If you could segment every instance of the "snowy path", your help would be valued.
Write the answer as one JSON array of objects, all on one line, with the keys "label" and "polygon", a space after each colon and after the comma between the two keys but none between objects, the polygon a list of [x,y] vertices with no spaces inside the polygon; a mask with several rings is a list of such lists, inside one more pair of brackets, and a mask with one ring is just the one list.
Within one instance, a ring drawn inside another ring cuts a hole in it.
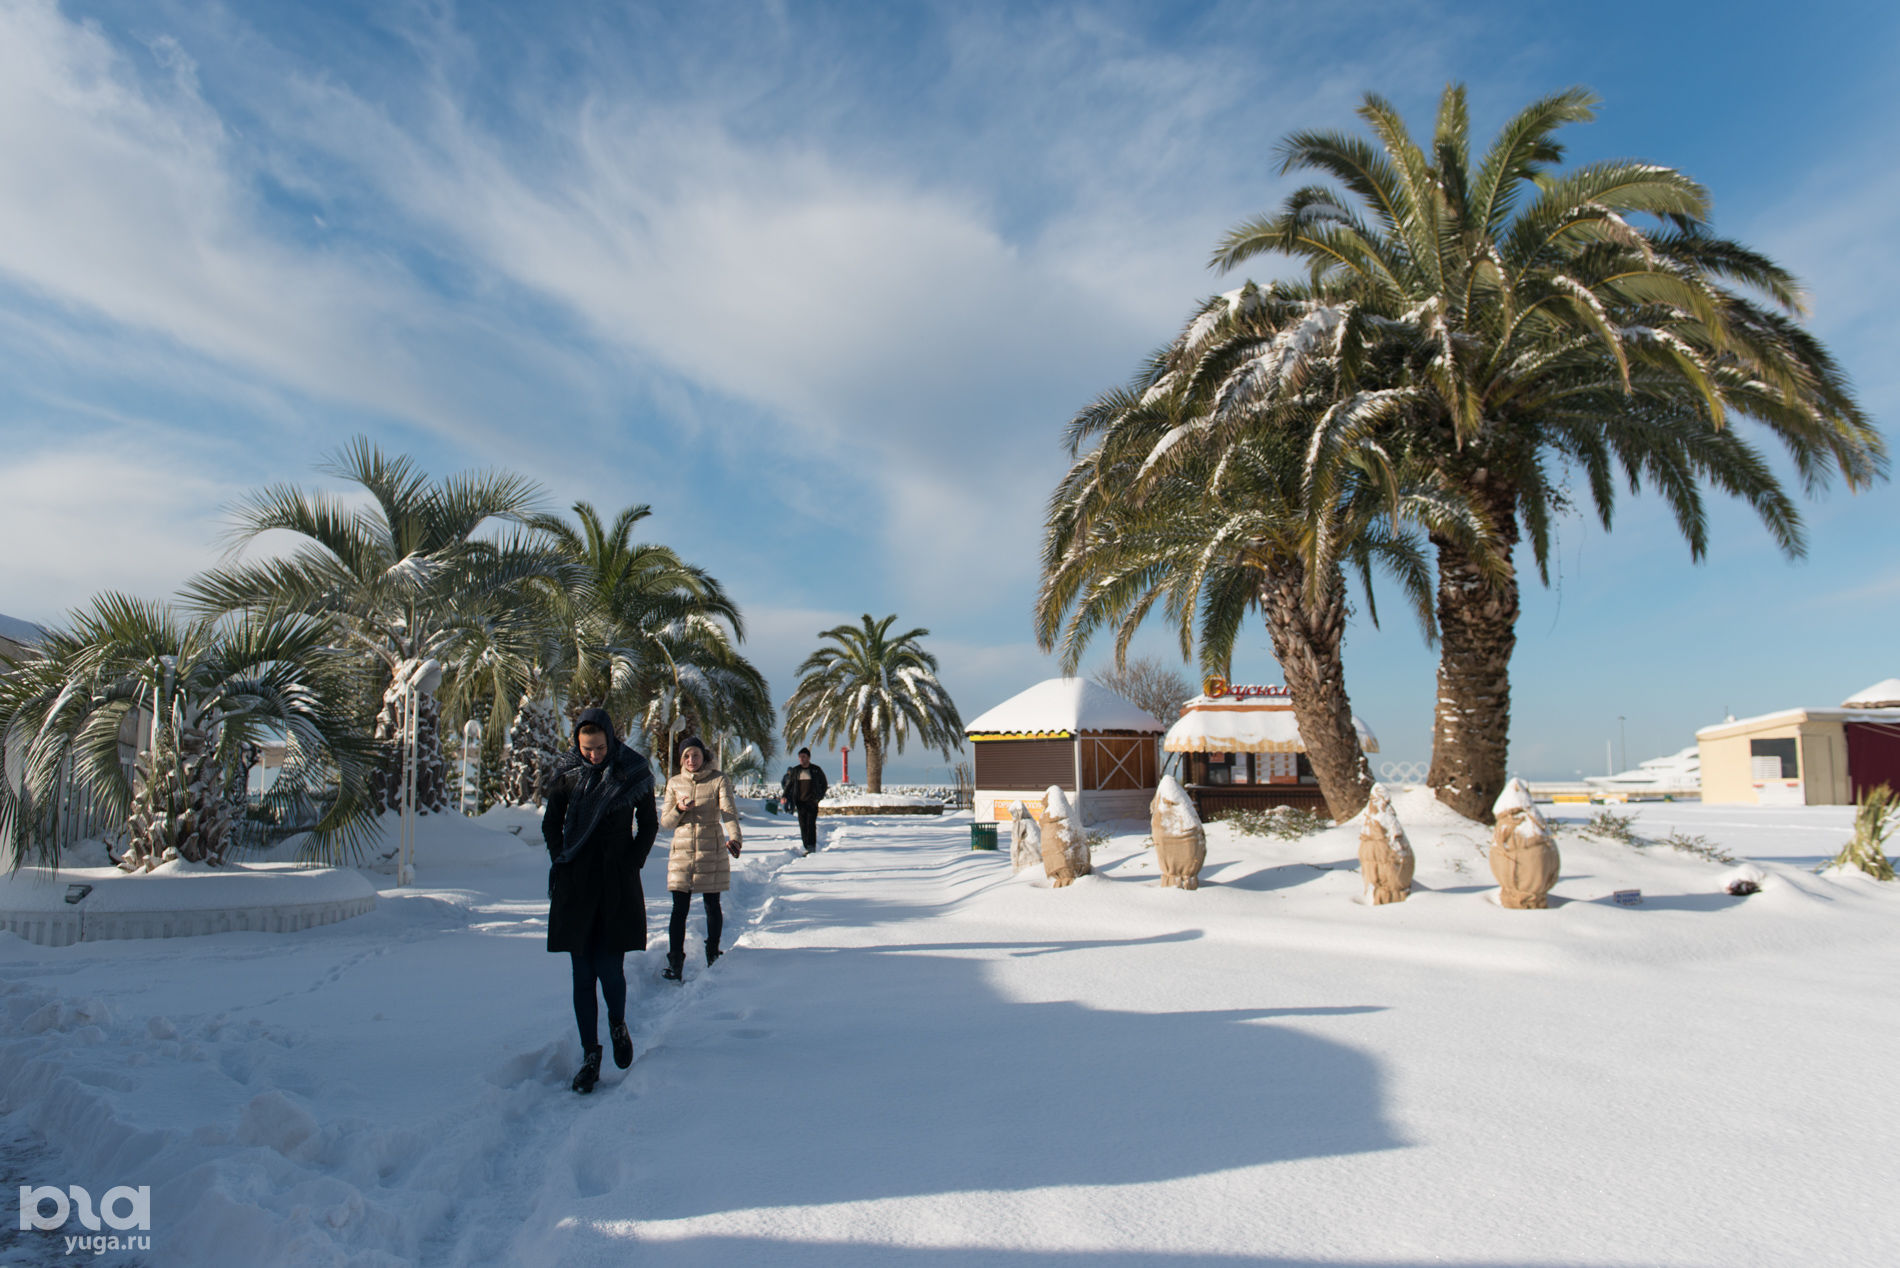
[{"label": "snowy path", "polygon": [[[827,823],[827,849],[802,858],[783,819],[747,818],[748,849],[728,902],[729,956],[705,970],[695,909],[685,986],[660,983],[666,897],[651,900],[654,949],[628,958],[637,1063],[584,1099],[565,1088],[576,1061],[563,957],[545,955],[545,860],[536,845],[483,825],[444,820],[416,890],[387,890],[374,914],[295,936],[240,935],[48,949],[0,937],[0,1158],[21,1184],[153,1184],[153,1264],[999,1264],[1758,1265],[1900,1262],[1900,1222],[1885,1189],[1900,1113],[1883,1094],[1900,1040],[1900,890],[1771,863],[1765,892],[1745,901],[1720,894],[1721,867],[1680,854],[1565,838],[1558,907],[1538,914],[1495,907],[1472,827],[1420,810],[1407,820],[1419,858],[1418,892],[1400,907],[1361,906],[1350,827],[1289,843],[1214,832],[1201,891],[1162,890],[1133,825],[1099,851],[1098,874],[1059,891],[967,846],[967,818]],[[1727,819],[1699,806],[1658,812],[1761,859],[1823,854],[1841,825],[1820,816]],[[65,1261],[33,1233],[0,1242],[0,1266]],[[1649,896],[1637,910],[1608,904],[1609,890],[1636,884]]]},{"label": "snowy path", "polygon": [[[1481,936],[1435,919],[1475,894],[1421,893],[1409,910],[1356,908],[1354,875],[1240,859],[1209,867],[1221,885],[1190,894],[1156,889],[1146,854],[1110,846],[1106,872],[1061,892],[1010,878],[1006,856],[969,853],[961,823],[845,827],[824,852],[786,868],[765,924],[703,984],[704,994],[563,1143],[510,1257],[541,1264],[1070,1262],[1086,1251],[1117,1262],[1769,1264],[1890,1260],[1900,1221],[1855,1179],[1884,1171],[1891,1137],[1868,1136],[1865,1106],[1818,1083],[1822,1069],[1861,1089],[1883,1079],[1881,1049],[1856,1025],[1898,966],[1890,940],[1872,963],[1854,946],[1814,947],[1765,1007],[1749,961],[1764,949],[1752,934],[1710,947],[1665,938],[1671,981],[1657,989],[1655,951],[1616,939],[1621,910],[1578,911],[1580,936],[1557,946]],[[1338,906],[1308,915],[1260,907],[1299,889],[1333,892]]]}]

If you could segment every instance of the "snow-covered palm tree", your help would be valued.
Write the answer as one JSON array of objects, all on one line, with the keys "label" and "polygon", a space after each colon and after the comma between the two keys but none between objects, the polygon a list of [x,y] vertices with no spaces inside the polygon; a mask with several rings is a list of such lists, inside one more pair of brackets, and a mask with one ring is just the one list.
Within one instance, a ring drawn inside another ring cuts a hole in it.
[{"label": "snow-covered palm tree", "polygon": [[148,869],[168,857],[218,863],[231,843],[234,811],[243,799],[244,748],[266,739],[283,740],[289,751],[283,788],[318,789],[318,797],[297,799],[264,834],[267,838],[309,832],[306,855],[328,861],[354,853],[370,814],[364,791],[375,751],[365,725],[363,662],[338,653],[325,618],[275,611],[183,620],[162,606],[108,593],[40,643],[39,654],[0,678],[0,854],[58,866],[61,817],[78,808],[124,825],[129,841],[121,866]]},{"label": "snow-covered palm tree", "polygon": [[[527,583],[560,575],[560,560],[521,531],[497,538],[479,535],[492,522],[522,524],[537,511],[539,486],[508,472],[477,472],[430,481],[409,457],[389,454],[360,437],[320,468],[357,486],[370,497],[360,509],[334,495],[275,484],[251,495],[238,506],[232,537],[241,544],[281,529],[302,539],[288,556],[220,567],[195,578],[184,590],[185,601],[206,614],[286,608],[329,619],[337,642],[381,662],[382,708],[373,726],[385,758],[370,774],[370,796],[378,810],[393,809],[401,782],[404,693],[392,685],[398,667],[427,659],[491,668],[482,651],[512,636],[495,628],[497,614],[528,605]],[[432,694],[418,696],[418,807],[425,813],[447,810],[448,792],[439,742],[440,708]]]},{"label": "snow-covered palm tree", "polygon": [[[1341,654],[1349,607],[1348,570],[1365,582],[1365,611],[1376,619],[1370,576],[1376,568],[1396,579],[1430,639],[1433,629],[1429,568],[1422,551],[1424,531],[1461,541],[1483,559],[1486,523],[1437,473],[1411,459],[1382,425],[1413,403],[1413,392],[1365,383],[1369,349],[1353,315],[1279,287],[1246,290],[1244,304],[1212,300],[1129,388],[1108,393],[1076,418],[1069,433],[1074,462],[1050,503],[1035,620],[1039,642],[1072,672],[1092,638],[1113,628],[1116,658],[1157,607],[1177,629],[1184,658],[1198,645],[1204,670],[1225,675],[1245,620],[1254,609],[1263,615],[1321,791],[1336,819],[1351,818],[1365,806],[1373,781],[1354,726]],[[1233,368],[1276,346],[1284,360],[1300,359],[1301,392],[1237,404],[1223,391]],[[1307,340],[1305,331],[1341,326],[1325,340]]]},{"label": "snow-covered palm tree", "polygon": [[576,525],[554,516],[536,517],[532,527],[547,535],[568,568],[559,585],[542,585],[545,612],[565,643],[554,677],[565,685],[570,712],[596,704],[616,716],[637,720],[661,765],[670,768],[673,742],[702,729],[724,732],[769,751],[775,719],[765,679],[737,648],[744,638],[743,614],[718,580],[664,544],[633,541],[632,529],[651,512],[644,503],[623,509],[609,526],[592,505],[581,501],[573,506]]},{"label": "snow-covered palm tree", "polygon": [[[1602,160],[1562,169],[1561,128],[1593,118],[1595,97],[1578,88],[1537,100],[1507,121],[1488,148],[1474,148],[1464,88],[1446,88],[1429,141],[1416,141],[1392,104],[1369,94],[1358,112],[1372,135],[1301,131],[1281,144],[1281,171],[1311,171],[1331,183],[1299,187],[1275,213],[1236,226],[1215,249],[1213,264],[1228,269],[1265,256],[1303,265],[1310,293],[1382,330],[1381,351],[1397,358],[1369,377],[1371,385],[1416,393],[1416,404],[1393,421],[1448,486],[1461,490],[1488,521],[1495,567],[1462,541],[1434,531],[1440,656],[1430,784],[1445,803],[1484,820],[1505,783],[1510,707],[1509,671],[1520,604],[1513,549],[1523,540],[1542,576],[1562,509],[1587,500],[1608,529],[1619,476],[1634,490],[1646,484],[1665,498],[1695,560],[1707,551],[1706,489],[1743,501],[1790,556],[1802,553],[1801,515],[1757,441],[1780,445],[1805,489],[1818,490],[1835,474],[1856,490],[1885,475],[1886,446],[1825,346],[1799,322],[1803,303],[1795,278],[1767,257],[1711,231],[1709,193],[1677,169],[1640,161]],[[1228,362],[1212,393],[1234,403],[1305,391],[1288,348],[1266,342]]]},{"label": "snow-covered palm tree", "polygon": [[918,643],[930,631],[920,628],[891,636],[895,613],[877,621],[865,613],[859,626],[841,625],[819,633],[834,644],[815,651],[798,669],[799,682],[786,707],[785,739],[790,750],[809,737],[825,748],[842,739],[861,747],[865,758],[867,790],[880,792],[884,758],[893,740],[900,754],[911,737],[948,756],[962,741],[962,724],[958,711],[937,677],[938,661]]}]

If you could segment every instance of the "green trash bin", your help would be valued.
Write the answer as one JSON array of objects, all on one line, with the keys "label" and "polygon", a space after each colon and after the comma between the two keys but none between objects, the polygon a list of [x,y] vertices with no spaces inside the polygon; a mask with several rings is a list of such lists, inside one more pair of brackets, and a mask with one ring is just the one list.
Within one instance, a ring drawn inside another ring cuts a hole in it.
[{"label": "green trash bin", "polygon": [[998,824],[993,823],[972,823],[970,827],[971,850],[998,850]]}]

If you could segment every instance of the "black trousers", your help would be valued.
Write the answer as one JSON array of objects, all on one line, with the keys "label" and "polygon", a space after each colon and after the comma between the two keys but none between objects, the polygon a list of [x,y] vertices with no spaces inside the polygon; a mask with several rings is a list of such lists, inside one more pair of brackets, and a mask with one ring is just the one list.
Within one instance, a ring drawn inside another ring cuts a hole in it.
[{"label": "black trousers", "polygon": [[596,982],[600,993],[606,1000],[610,1024],[624,1022],[626,993],[623,953],[609,949],[605,914],[597,914],[584,951],[571,951],[574,1014],[584,1049],[599,1046]]},{"label": "black trousers", "polygon": [[[669,951],[672,956],[683,956],[685,932],[693,895],[689,892],[671,891],[673,904],[669,925]],[[723,925],[723,917],[720,893],[709,892],[702,895],[707,922],[707,946],[715,950],[719,949]]]},{"label": "black trousers", "polygon": [[796,802],[795,807],[804,847],[808,851],[816,848],[817,834],[818,805],[814,802]]}]

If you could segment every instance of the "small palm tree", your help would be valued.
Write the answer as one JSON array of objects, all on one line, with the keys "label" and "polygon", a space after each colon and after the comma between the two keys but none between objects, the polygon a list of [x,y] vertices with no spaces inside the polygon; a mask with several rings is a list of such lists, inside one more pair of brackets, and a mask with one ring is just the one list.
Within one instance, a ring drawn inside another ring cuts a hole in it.
[{"label": "small palm tree", "polygon": [[894,636],[888,632],[897,619],[895,613],[877,621],[865,613],[859,626],[841,625],[818,634],[834,644],[819,648],[798,667],[799,684],[787,704],[784,737],[789,750],[810,738],[827,748],[842,739],[863,749],[867,791],[880,793],[884,758],[892,742],[900,754],[912,736],[947,757],[962,744],[962,723],[956,707],[937,678],[938,661],[919,644],[930,632],[920,627]]},{"label": "small palm tree", "polygon": [[268,738],[287,743],[289,785],[323,784],[321,803],[264,830],[267,839],[309,832],[305,855],[329,861],[357,853],[370,816],[363,790],[375,754],[365,729],[359,661],[338,654],[325,619],[276,611],[183,620],[161,606],[107,593],[40,644],[41,655],[0,676],[0,765],[11,777],[0,782],[0,841],[17,866],[30,856],[57,867],[60,816],[80,806],[124,824],[129,840],[121,866],[148,870],[170,856],[218,864],[231,844],[234,811],[244,800],[245,748]]},{"label": "small palm tree", "polygon": [[1879,880],[1890,881],[1895,879],[1895,871],[1883,847],[1900,819],[1900,799],[1889,784],[1882,784],[1864,792],[1858,801],[1853,836],[1828,866],[1855,867]]},{"label": "small palm tree", "polygon": [[[1578,88],[1537,100],[1506,123],[1488,150],[1474,155],[1463,87],[1445,90],[1429,147],[1418,144],[1390,103],[1368,94],[1359,112],[1373,139],[1337,132],[1296,133],[1283,143],[1281,170],[1311,169],[1336,183],[1298,188],[1277,213],[1238,225],[1215,250],[1213,264],[1228,269],[1261,256],[1286,256],[1306,266],[1312,295],[1356,307],[1383,336],[1380,386],[1416,392],[1418,402],[1394,423],[1410,430],[1409,447],[1483,512],[1499,567],[1474,555],[1468,543],[1434,531],[1440,656],[1431,786],[1460,813],[1483,819],[1505,782],[1510,705],[1509,667],[1520,601],[1512,550],[1524,538],[1545,581],[1552,527],[1574,473],[1609,528],[1619,473],[1635,492],[1647,480],[1667,499],[1695,560],[1706,552],[1705,485],[1745,501],[1790,556],[1802,553],[1801,517],[1764,457],[1733,425],[1746,418],[1787,451],[1809,490],[1838,474],[1855,490],[1885,473],[1885,446],[1824,346],[1798,324],[1802,301],[1795,279],[1769,259],[1710,232],[1708,193],[1674,168],[1617,159],[1561,170],[1560,128],[1593,118],[1594,97]],[[1242,369],[1227,391],[1274,390],[1270,361]]]},{"label": "small palm tree", "polygon": [[[492,520],[523,525],[536,511],[538,487],[514,474],[490,472],[453,476],[431,483],[408,457],[389,455],[360,437],[320,468],[358,486],[370,496],[370,506],[353,510],[340,498],[284,485],[266,487],[239,504],[232,538],[240,545],[272,531],[288,531],[303,540],[288,557],[218,568],[196,577],[183,591],[186,601],[205,614],[277,608],[305,612],[331,621],[336,642],[381,661],[381,706],[373,727],[385,757],[370,777],[370,798],[379,812],[395,808],[401,784],[404,694],[390,685],[398,666],[432,657],[450,666],[479,663],[480,649],[495,642],[497,615],[529,605],[528,583],[560,576],[560,562],[521,532],[496,540],[476,535]],[[418,698],[418,806],[424,813],[445,811],[449,798],[439,742],[440,705],[431,694]]]}]

